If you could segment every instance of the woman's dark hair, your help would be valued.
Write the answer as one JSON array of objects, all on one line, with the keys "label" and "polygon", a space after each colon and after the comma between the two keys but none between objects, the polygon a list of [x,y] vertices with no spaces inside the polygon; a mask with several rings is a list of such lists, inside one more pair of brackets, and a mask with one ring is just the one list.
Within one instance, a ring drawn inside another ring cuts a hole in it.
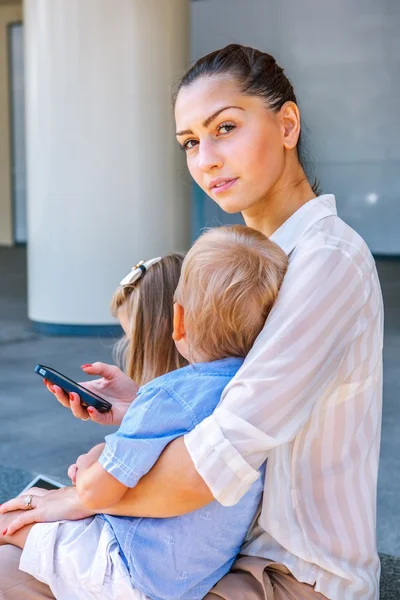
[{"label": "woman's dark hair", "polygon": [[[291,101],[297,104],[296,96],[292,84],[285,74],[283,69],[278,65],[274,57],[255,49],[237,44],[230,44],[224,48],[213,52],[201,58],[188,70],[179,83],[173,99],[175,105],[179,92],[182,88],[190,86],[193,82],[202,77],[220,76],[228,74],[233,76],[239,84],[242,93],[259,97],[264,99],[269,109],[277,113],[285,102]],[[307,176],[309,175],[309,166],[305,156],[302,138],[302,133],[300,133],[297,150],[300,163]],[[315,179],[311,187],[317,196],[320,192],[319,182]]]}]

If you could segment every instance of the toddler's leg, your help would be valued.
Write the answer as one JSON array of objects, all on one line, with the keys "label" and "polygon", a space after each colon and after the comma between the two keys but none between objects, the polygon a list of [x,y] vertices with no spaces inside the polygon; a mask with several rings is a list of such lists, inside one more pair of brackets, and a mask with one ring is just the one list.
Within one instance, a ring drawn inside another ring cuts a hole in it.
[{"label": "toddler's leg", "polygon": [[39,523],[33,527],[26,541],[20,562],[21,569],[48,585],[57,600],[122,600],[145,600],[145,596],[133,588],[127,568],[121,556],[118,544],[110,525],[99,516],[72,522],[68,521],[52,523]]},{"label": "toddler's leg", "polygon": [[18,569],[21,556],[21,550],[11,545],[0,546],[0,596],[1,600],[36,600],[55,599],[49,587],[35,579],[30,575]]}]

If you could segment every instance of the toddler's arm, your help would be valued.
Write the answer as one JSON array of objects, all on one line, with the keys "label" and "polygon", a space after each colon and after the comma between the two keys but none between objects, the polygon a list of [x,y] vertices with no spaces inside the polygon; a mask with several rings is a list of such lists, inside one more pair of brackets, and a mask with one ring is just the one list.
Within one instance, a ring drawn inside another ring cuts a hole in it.
[{"label": "toddler's arm", "polygon": [[76,478],[78,469],[78,463],[80,464],[82,469],[90,467],[95,462],[99,459],[105,447],[105,443],[101,443],[92,448],[88,453],[80,456],[74,464],[70,465],[68,471],[68,475],[75,486],[76,482]]},{"label": "toddler's arm", "polygon": [[95,447],[97,457],[93,460],[94,454],[89,453],[80,457],[77,462],[76,485],[77,492],[80,500],[88,509],[95,510],[105,506],[111,506],[117,503],[121,500],[128,488],[105,470],[98,461],[98,447]]},{"label": "toddler's arm", "polygon": [[82,470],[78,464],[77,489],[80,500],[88,508],[104,512],[104,507],[117,505],[129,488],[134,488],[143,476],[152,468],[167,445],[173,440],[194,428],[201,418],[194,413],[189,403],[176,394],[169,388],[148,385],[143,388],[126,414],[118,431],[114,434],[107,436],[105,448],[100,458],[88,466],[86,457],[82,457]]}]

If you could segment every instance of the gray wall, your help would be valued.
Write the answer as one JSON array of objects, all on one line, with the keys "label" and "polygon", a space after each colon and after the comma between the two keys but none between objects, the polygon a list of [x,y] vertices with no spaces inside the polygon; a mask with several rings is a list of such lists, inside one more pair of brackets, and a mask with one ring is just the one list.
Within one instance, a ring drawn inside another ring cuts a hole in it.
[{"label": "gray wall", "polygon": [[[400,254],[400,121],[399,116],[400,78],[400,0],[334,0],[301,0],[203,0],[192,4],[192,58],[195,59],[208,52],[232,42],[238,42],[257,47],[274,55],[293,81],[308,134],[308,145],[314,158],[315,168],[325,192],[335,192],[340,215],[363,235],[374,253]],[[210,201],[204,201],[204,216],[209,225],[218,218],[222,223],[227,220]]]}]

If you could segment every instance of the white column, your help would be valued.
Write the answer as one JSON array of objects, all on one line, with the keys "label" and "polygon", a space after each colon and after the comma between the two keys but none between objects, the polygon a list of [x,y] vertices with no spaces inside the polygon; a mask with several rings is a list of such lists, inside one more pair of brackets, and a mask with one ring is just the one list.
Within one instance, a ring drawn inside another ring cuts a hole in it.
[{"label": "white column", "polygon": [[190,233],[189,213],[190,189],[182,157],[175,142],[171,96],[173,84],[186,69],[188,61],[189,0],[25,0],[28,203],[28,302],[30,319],[37,324],[84,326],[106,325],[114,322],[109,313],[110,298],[120,279],[136,262],[173,251],[188,249]]},{"label": "white column", "polygon": [[0,2],[0,245],[12,245],[14,241],[13,237],[13,223],[12,180],[10,176],[12,168],[12,156],[10,140],[11,136],[10,79],[8,26],[13,23],[20,21],[22,17],[22,6],[17,4],[10,5]]}]

